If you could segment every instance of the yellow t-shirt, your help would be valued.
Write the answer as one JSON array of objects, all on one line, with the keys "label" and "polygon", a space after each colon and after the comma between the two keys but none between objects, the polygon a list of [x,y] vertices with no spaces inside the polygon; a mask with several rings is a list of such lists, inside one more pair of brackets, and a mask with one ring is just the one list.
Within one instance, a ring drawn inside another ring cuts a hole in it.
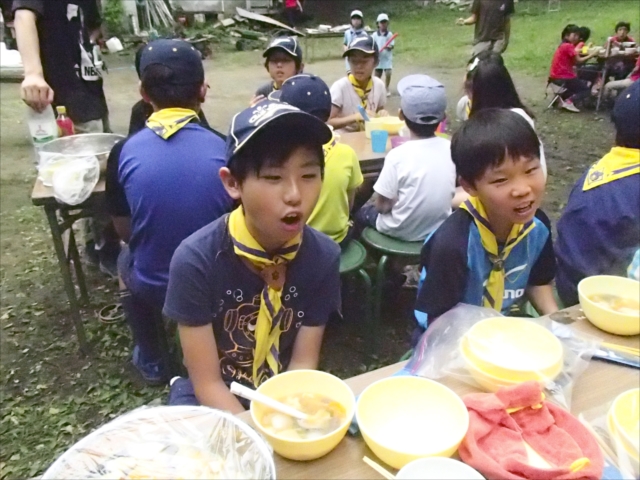
[{"label": "yellow t-shirt", "polygon": [[359,161],[354,150],[347,145],[336,143],[325,159],[324,179],[320,195],[317,204],[308,221],[308,225],[330,237],[338,243],[344,239],[348,231],[349,207],[347,191],[355,189],[363,183],[363,176],[361,172]]}]

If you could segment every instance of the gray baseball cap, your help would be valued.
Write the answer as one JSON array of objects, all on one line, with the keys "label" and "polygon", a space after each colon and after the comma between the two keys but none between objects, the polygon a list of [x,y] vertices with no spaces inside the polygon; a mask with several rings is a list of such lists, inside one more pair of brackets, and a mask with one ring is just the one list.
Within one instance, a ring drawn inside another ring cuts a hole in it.
[{"label": "gray baseball cap", "polygon": [[445,117],[447,102],[444,86],[440,82],[429,76],[421,74],[417,74],[404,77],[399,82],[397,88],[401,98],[401,108],[404,115],[409,121],[419,124],[430,125],[440,123]]}]

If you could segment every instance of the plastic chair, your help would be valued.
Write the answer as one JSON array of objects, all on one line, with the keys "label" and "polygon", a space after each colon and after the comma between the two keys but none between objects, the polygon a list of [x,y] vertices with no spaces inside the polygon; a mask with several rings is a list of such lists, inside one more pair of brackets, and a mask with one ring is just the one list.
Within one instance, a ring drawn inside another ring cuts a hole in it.
[{"label": "plastic chair", "polygon": [[381,314],[381,302],[385,277],[385,271],[388,258],[391,256],[401,257],[407,260],[417,262],[424,242],[420,241],[416,242],[410,242],[404,241],[387,236],[370,227],[366,227],[361,236],[362,241],[375,250],[382,254],[377,266],[374,296],[374,324],[379,325]]},{"label": "plastic chair", "polygon": [[561,96],[567,89],[562,85],[558,85],[549,80],[546,87],[545,99],[548,95],[548,90],[551,90],[552,94],[554,95],[552,100],[547,107],[547,110],[551,108],[562,98]]},{"label": "plastic chair", "polygon": [[366,352],[370,355],[376,352],[377,342],[378,324],[373,324],[374,319],[371,313],[372,297],[371,299],[372,287],[371,279],[363,267],[367,257],[367,252],[363,245],[355,240],[351,240],[347,246],[342,252],[340,258],[340,275],[347,275],[357,273],[360,277],[364,286],[365,300],[365,334]]}]

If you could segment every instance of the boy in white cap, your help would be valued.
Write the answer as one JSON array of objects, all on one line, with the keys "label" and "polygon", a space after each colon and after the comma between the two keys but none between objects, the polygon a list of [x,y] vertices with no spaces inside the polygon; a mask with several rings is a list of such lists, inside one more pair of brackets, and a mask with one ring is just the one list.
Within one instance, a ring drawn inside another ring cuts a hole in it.
[{"label": "boy in white cap", "polygon": [[411,140],[389,152],[378,180],[374,186],[374,197],[355,215],[356,226],[362,228],[369,226],[384,234],[406,241],[422,241],[443,223],[450,214],[455,190],[456,170],[451,158],[450,141],[435,135],[436,129],[445,117],[446,99],[444,86],[434,79],[426,75],[411,75],[399,80],[398,89],[401,99],[400,118],[404,120],[411,133]]},{"label": "boy in white cap", "polygon": [[[363,15],[360,10],[352,10],[350,17],[350,28],[346,30],[344,36],[343,49],[346,53],[353,39],[366,33],[364,30],[364,24]],[[349,61],[345,61],[346,69],[348,73],[350,70],[350,66],[348,62]]]},{"label": "boy in white cap", "polygon": [[395,45],[395,40],[393,40],[383,49],[383,48],[387,43],[393,37],[393,33],[389,29],[389,17],[385,12],[378,15],[376,22],[379,29],[371,35],[380,49],[379,62],[375,70],[375,74],[378,78],[382,78],[383,71],[385,75],[385,84],[388,98],[390,95],[390,85],[392,70],[393,53],[392,51]]}]

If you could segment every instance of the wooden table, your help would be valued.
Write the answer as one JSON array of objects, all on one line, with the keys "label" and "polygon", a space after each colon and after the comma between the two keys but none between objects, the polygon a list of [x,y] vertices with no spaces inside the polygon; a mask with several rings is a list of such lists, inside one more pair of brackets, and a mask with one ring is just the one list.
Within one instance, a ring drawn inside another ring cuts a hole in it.
[{"label": "wooden table", "polygon": [[[278,479],[313,479],[317,478],[328,479],[377,479],[382,478],[362,462],[362,457],[366,455],[382,464],[366,445],[360,436],[347,435],[334,451],[320,459],[308,462],[297,462],[284,459],[276,454],[275,460]],[[593,359],[588,368],[578,380],[573,390],[571,410],[575,415],[611,401],[619,394],[626,390],[637,387],[640,383],[640,370],[634,368],[621,366]],[[551,317],[563,323],[571,323],[572,328],[601,338],[605,341],[640,348],[640,336],[622,337],[607,334],[593,327],[583,316],[579,307],[573,307],[562,311]],[[390,376],[400,370],[407,362],[402,362],[351,378],[346,381],[356,395],[360,394],[367,386],[376,381]],[[480,391],[468,384],[452,379],[445,379],[440,382],[455,390],[460,395]],[[252,424],[249,412],[239,415],[246,423]]]},{"label": "wooden table", "polygon": [[[69,301],[72,319],[78,339],[80,350],[87,355],[89,348],[79,309],[80,303],[88,303],[88,296],[85,278],[72,227],[75,222],[83,218],[87,218],[93,216],[93,205],[97,197],[105,193],[105,182],[102,178],[97,184],[89,198],[81,204],[72,206],[59,203],[54,196],[53,189],[44,185],[37,178],[31,195],[32,203],[37,206],[43,206],[50,228],[54,247],[60,268],[65,290]],[[79,299],[76,295],[76,287],[72,276],[71,263],[73,263],[77,285],[79,292]],[[68,241],[66,247],[63,238],[64,233],[68,231]]]},{"label": "wooden table", "polygon": [[371,146],[371,140],[367,138],[364,131],[352,132],[340,134],[340,143],[346,144],[353,148],[360,162],[362,172],[365,178],[373,177],[377,177],[381,170],[387,153],[391,150],[391,136],[387,142],[386,152],[382,153],[373,152]]},{"label": "wooden table", "polygon": [[640,54],[636,51],[635,53],[629,54],[622,52],[615,55],[611,54],[611,44],[607,43],[605,54],[599,54],[597,58],[599,62],[602,62],[602,69],[600,73],[602,78],[602,86],[599,92],[596,107],[596,112],[599,110],[604,93],[604,89],[607,79],[608,72],[612,64],[616,61],[633,60],[635,62]]}]

